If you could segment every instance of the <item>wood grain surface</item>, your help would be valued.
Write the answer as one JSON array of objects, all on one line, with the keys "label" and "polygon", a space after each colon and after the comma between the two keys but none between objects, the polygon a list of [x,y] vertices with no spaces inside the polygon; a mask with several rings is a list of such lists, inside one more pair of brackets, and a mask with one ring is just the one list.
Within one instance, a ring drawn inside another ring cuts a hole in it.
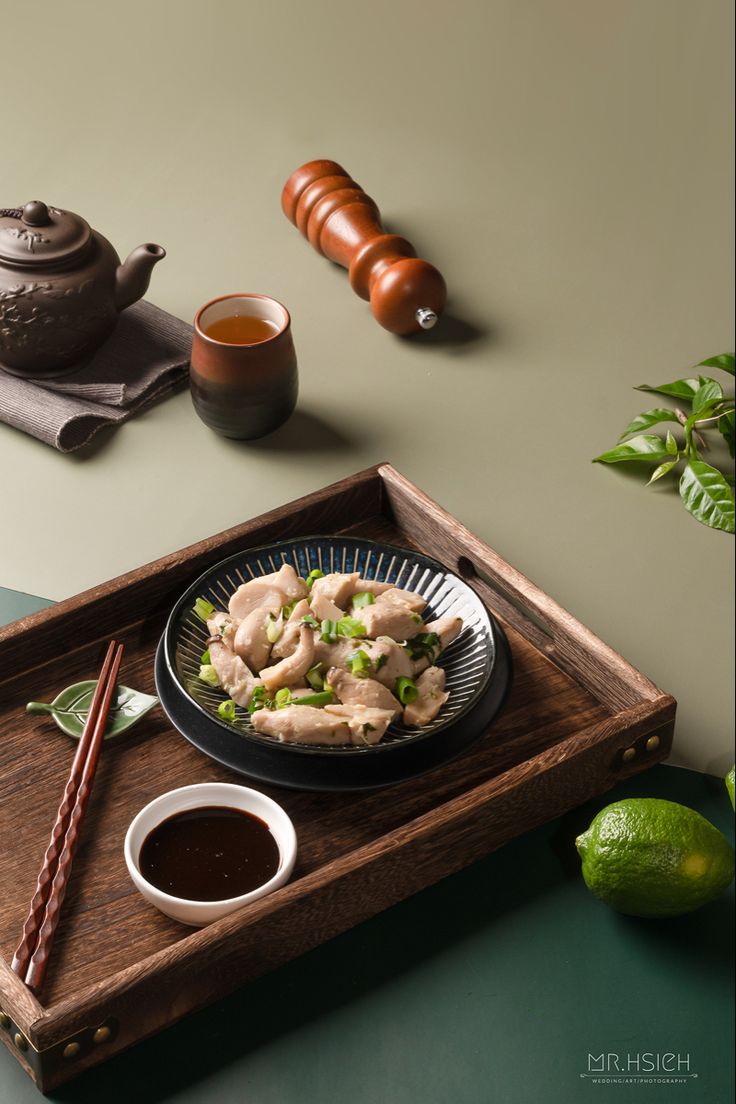
[{"label": "wood grain surface", "polygon": [[[299,840],[298,866],[289,886],[200,932],[185,928],[149,907],[130,882],[123,859],[123,839],[132,817],[164,790],[208,780],[248,782],[204,756],[177,733],[157,708],[125,739],[104,748],[41,1002],[19,998],[18,988],[0,968],[0,1004],[40,1051],[52,1050],[75,1032],[116,1017],[115,1040],[43,1075],[45,1088],[143,1037],[496,848],[515,835],[558,814],[664,757],[671,743],[675,703],[587,631],[551,601],[532,601],[537,590],[384,464],[38,614],[0,632],[0,830],[4,843],[0,879],[0,953],[9,962],[17,942],[74,747],[49,719],[24,713],[27,700],[50,700],[60,689],[97,671],[111,633],[126,646],[121,680],[137,689],[154,693],[153,658],[168,613],[179,593],[204,569],[235,551],[287,536],[342,532],[385,540],[435,556],[454,571],[464,556],[487,578],[502,580],[513,605],[471,574],[465,576],[505,625],[514,661],[514,684],[507,705],[485,738],[456,760],[400,785],[362,794],[312,794],[258,786],[283,805],[294,822]],[[637,748],[631,761],[621,759],[624,748]],[[652,734],[659,737],[656,749],[645,750]],[[564,655],[558,664],[555,650],[562,639]]]}]

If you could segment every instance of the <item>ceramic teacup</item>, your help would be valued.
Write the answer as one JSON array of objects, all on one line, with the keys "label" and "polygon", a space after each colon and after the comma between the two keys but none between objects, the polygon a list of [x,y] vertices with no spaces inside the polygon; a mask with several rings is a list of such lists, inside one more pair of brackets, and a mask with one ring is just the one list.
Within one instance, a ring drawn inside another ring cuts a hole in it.
[{"label": "ceramic teacup", "polygon": [[[213,430],[227,437],[246,440],[259,438],[273,431],[287,420],[296,406],[298,387],[297,363],[291,332],[291,320],[286,307],[268,296],[255,294],[233,294],[220,297],[205,304],[196,315],[190,369],[190,382],[193,405],[200,419]],[[232,317],[259,320],[267,325],[260,327],[264,336],[255,341],[223,340],[219,335]]]}]

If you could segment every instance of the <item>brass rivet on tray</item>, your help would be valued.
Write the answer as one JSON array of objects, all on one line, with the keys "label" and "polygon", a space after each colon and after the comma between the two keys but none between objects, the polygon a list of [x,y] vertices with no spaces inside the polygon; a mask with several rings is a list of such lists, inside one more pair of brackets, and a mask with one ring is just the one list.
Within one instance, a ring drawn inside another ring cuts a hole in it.
[{"label": "brass rivet on tray", "polygon": [[14,1042],[17,1048],[21,1051],[26,1051],[28,1048],[28,1042],[25,1036],[20,1032],[16,1032],[14,1036]]},{"label": "brass rivet on tray", "polygon": [[7,1030],[10,1026],[11,1022],[10,1018],[5,1012],[0,1012],[0,1028]]},{"label": "brass rivet on tray", "polygon": [[623,751],[622,756],[623,761],[626,762],[631,761],[636,755],[636,747],[628,747]]},{"label": "brass rivet on tray", "polygon": [[92,1037],[93,1044],[101,1044],[109,1040],[112,1033],[110,1027],[102,1026],[95,1031]]},{"label": "brass rivet on tray", "polygon": [[71,1059],[77,1056],[81,1050],[81,1046],[79,1042],[74,1041],[67,1044],[64,1048],[62,1055],[64,1059]]},{"label": "brass rivet on tray", "polygon": [[653,751],[657,749],[660,744],[660,739],[658,735],[650,736],[645,745],[647,751]]}]

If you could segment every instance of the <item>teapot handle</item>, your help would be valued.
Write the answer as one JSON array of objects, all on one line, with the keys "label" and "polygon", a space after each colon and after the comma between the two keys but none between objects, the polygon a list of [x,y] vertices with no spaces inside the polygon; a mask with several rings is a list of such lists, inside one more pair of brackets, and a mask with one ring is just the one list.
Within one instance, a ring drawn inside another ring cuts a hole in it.
[{"label": "teapot handle", "polygon": [[18,208],[13,209],[0,209],[0,217],[5,217],[21,219],[22,215],[22,209]]}]

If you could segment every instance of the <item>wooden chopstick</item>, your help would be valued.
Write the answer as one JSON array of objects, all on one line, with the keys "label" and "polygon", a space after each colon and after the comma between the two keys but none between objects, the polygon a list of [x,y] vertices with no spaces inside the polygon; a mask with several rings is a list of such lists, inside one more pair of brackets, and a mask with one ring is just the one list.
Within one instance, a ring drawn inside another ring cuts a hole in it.
[{"label": "wooden chopstick", "polygon": [[115,641],[111,641],[103,663],[85,724],[77,748],[38,879],[35,893],[24,926],[21,940],[15,952],[11,965],[14,972],[23,979],[33,953],[50,889],[64,843],[64,839],[89,749],[90,742],[109,675],[115,650]]},{"label": "wooden chopstick", "polygon": [[112,641],[108,649],[58,812],[21,939],[12,961],[12,969],[34,993],[38,993],[42,985],[70,874],[81,823],[88,801],[101,748],[110,705],[116,687],[123,647]]}]

